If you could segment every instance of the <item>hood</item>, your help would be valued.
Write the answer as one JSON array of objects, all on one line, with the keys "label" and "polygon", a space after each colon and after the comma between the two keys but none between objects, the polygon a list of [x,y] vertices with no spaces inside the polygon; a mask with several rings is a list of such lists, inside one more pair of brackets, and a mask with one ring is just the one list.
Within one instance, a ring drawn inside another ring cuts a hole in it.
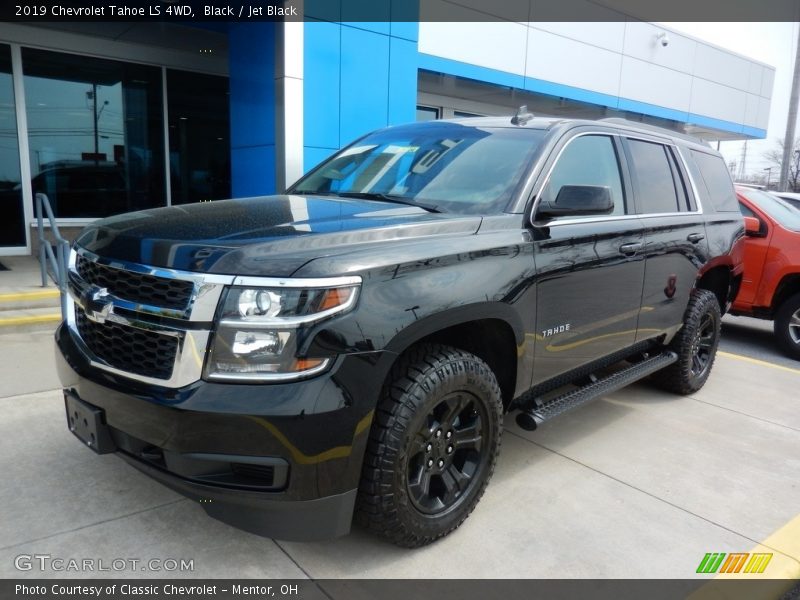
[{"label": "hood", "polygon": [[85,229],[76,241],[78,245],[102,257],[159,267],[200,272],[261,276],[289,276],[307,262],[316,258],[339,254],[371,244],[382,245],[410,238],[451,234],[471,234],[478,230],[481,217],[431,213],[416,207],[371,200],[287,195],[277,195],[184,205],[141,211],[99,220]]}]

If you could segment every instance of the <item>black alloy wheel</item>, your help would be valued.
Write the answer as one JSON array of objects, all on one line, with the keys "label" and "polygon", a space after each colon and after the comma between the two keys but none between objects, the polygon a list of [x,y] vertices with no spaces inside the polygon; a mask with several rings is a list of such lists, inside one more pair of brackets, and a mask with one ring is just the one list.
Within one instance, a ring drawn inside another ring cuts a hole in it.
[{"label": "black alloy wheel", "polygon": [[485,465],[489,455],[483,451],[482,424],[488,419],[486,407],[471,394],[464,392],[455,392],[445,396],[425,417],[412,442],[410,458],[408,462],[408,486],[409,496],[414,506],[422,513],[434,515],[450,510],[464,497],[470,486],[475,484],[475,476]]}]

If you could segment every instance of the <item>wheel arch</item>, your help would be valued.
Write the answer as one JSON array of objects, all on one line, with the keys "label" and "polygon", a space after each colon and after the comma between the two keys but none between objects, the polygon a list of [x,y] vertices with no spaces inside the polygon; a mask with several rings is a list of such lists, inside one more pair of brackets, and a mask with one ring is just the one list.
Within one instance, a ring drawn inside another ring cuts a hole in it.
[{"label": "wheel arch", "polygon": [[695,286],[698,289],[704,289],[710,291],[716,296],[720,306],[721,313],[725,314],[736,295],[741,281],[741,275],[734,275],[730,266],[726,265],[718,265],[705,270],[699,277]]},{"label": "wheel arch", "polygon": [[784,276],[775,289],[771,305],[770,311],[773,316],[779,310],[780,306],[789,298],[800,292],[800,273],[793,273]]},{"label": "wheel arch", "polygon": [[480,303],[437,313],[416,321],[399,333],[387,344],[386,349],[396,355],[395,362],[410,348],[418,344],[430,342],[451,346],[472,353],[486,362],[497,378],[502,393],[504,406],[508,407],[518,388],[518,378],[523,372],[521,358],[525,335],[521,318],[509,305],[502,303]]}]

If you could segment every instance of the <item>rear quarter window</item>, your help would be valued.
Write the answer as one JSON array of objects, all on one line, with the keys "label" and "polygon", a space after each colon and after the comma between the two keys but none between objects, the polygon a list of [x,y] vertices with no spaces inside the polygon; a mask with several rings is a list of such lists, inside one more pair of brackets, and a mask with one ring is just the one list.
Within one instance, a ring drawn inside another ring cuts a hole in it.
[{"label": "rear quarter window", "polygon": [[[704,200],[709,201],[717,212],[739,212],[739,206],[730,175],[722,157],[709,154],[691,149],[690,153],[693,160],[689,162],[693,175],[697,174],[701,175],[696,184],[704,189],[698,191]],[[691,162],[695,162],[696,170],[691,168]]]}]

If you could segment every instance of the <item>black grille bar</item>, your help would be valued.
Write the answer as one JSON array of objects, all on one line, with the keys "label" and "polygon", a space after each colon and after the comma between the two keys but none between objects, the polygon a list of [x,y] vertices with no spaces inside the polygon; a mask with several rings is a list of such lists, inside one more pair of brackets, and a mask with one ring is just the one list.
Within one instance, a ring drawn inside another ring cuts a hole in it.
[{"label": "black grille bar", "polygon": [[192,296],[194,285],[191,281],[165,278],[116,268],[98,263],[88,259],[79,253],[76,259],[76,269],[81,278],[89,284],[108,289],[109,293],[119,298],[146,305],[186,311]]},{"label": "black grille bar", "polygon": [[95,356],[112,367],[134,374],[166,380],[171,379],[180,341],[178,337],[107,321],[99,323],[90,320],[77,305],[75,309],[76,324],[80,337]]}]

